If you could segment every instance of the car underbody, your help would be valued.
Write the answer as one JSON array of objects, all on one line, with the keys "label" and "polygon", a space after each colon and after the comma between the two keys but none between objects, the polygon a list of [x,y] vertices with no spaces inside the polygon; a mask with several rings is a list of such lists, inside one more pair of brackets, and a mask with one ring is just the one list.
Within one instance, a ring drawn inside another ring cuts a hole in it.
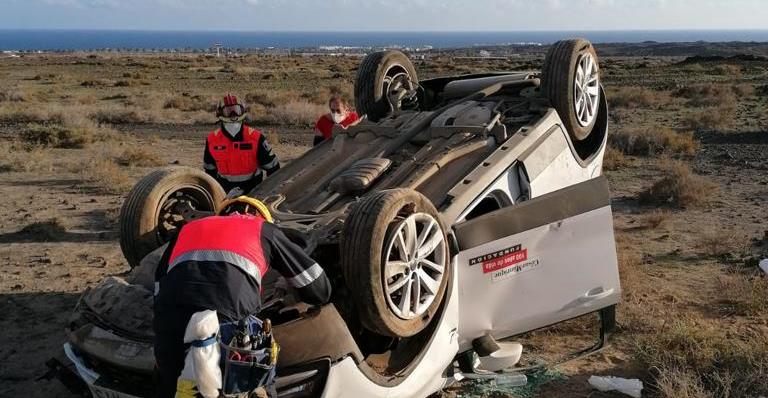
[{"label": "car underbody", "polygon": [[[580,41],[567,41],[576,65],[567,86],[595,93],[589,104],[571,100],[568,113],[554,105],[561,97],[546,97],[552,83],[543,87],[559,59],[545,61],[544,72],[471,75],[418,81],[401,53],[372,54],[359,71],[358,108],[368,109],[371,120],[347,129],[335,129],[333,139],[315,147],[277,172],[248,194],[267,203],[278,225],[326,270],[334,289],[332,303],[314,308],[294,299],[284,281],[274,272],[264,278],[264,307],[259,317],[272,319],[276,338],[283,348],[278,363],[277,393],[282,396],[427,396],[446,385],[455,358],[477,350],[478,340],[501,340],[598,310],[608,318],[620,295],[608,188],[601,172],[608,130],[607,103],[598,82],[596,66],[586,62],[591,50]],[[153,369],[152,296],[154,269],[165,246],[157,231],[152,245],[123,244],[143,251],[127,282],[113,277],[84,293],[67,328],[66,356],[96,397],[118,391],[125,396],[149,396]],[[200,206],[199,197],[181,213],[188,220],[206,216],[213,208]],[[370,80],[387,84],[367,101],[364,84]],[[594,80],[578,77],[593,69]],[[373,278],[372,290],[362,288],[367,280]],[[567,265],[582,266],[579,272],[570,271]]]}]

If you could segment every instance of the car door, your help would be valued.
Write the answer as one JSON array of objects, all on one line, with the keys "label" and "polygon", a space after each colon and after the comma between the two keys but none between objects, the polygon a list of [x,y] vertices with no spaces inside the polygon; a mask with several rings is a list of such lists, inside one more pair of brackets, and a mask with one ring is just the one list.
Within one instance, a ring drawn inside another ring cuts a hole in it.
[{"label": "car door", "polygon": [[619,278],[612,218],[607,181],[601,176],[509,207],[502,208],[453,226],[458,252],[455,257],[459,292],[459,331],[461,349],[469,348],[472,340],[488,333],[498,339],[543,327],[618,303],[620,295]]}]

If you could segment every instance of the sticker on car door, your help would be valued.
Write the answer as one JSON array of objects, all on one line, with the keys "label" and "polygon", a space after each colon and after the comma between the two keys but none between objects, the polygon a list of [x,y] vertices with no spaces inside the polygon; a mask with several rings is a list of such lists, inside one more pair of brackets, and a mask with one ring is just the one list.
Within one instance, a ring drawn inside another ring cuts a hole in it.
[{"label": "sticker on car door", "polygon": [[509,279],[524,272],[530,271],[535,269],[540,266],[540,260],[537,258],[533,258],[531,259],[527,259],[514,265],[507,266],[498,270],[494,271],[491,276],[492,282],[497,282]]},{"label": "sticker on car door", "polygon": [[483,274],[490,274],[491,280],[495,282],[508,279],[520,273],[532,270],[538,267],[540,263],[539,258],[529,258],[528,253],[528,249],[523,247],[520,243],[509,247],[469,259],[469,266],[481,264]]}]

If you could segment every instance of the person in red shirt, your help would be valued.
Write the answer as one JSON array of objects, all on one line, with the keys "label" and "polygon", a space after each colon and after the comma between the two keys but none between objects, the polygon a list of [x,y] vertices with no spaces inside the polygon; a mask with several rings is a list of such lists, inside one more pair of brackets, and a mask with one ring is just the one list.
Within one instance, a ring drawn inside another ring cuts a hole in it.
[{"label": "person in red shirt", "polygon": [[328,103],[330,112],[321,116],[317,121],[315,125],[315,135],[313,145],[317,145],[332,138],[332,132],[334,125],[340,125],[343,129],[356,124],[361,120],[356,112],[350,111],[346,102],[340,95],[332,95]]}]

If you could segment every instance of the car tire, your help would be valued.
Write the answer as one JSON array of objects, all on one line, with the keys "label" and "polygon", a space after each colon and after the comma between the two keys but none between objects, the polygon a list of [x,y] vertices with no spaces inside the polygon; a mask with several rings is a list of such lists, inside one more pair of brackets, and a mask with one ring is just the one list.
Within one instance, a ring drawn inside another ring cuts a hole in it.
[{"label": "car tire", "polygon": [[[428,326],[442,304],[451,274],[449,253],[445,229],[433,204],[423,195],[411,189],[391,189],[373,193],[365,197],[353,207],[345,223],[341,239],[341,255],[342,271],[349,288],[363,326],[378,334],[395,337],[407,337],[415,335]],[[406,253],[406,246],[410,247],[410,253]]]},{"label": "car tire", "polygon": [[386,95],[390,82],[397,80],[403,82],[407,81],[412,87],[418,85],[418,79],[416,71],[410,59],[401,51],[387,51],[375,52],[365,56],[358,69],[354,86],[354,90],[356,111],[361,115],[366,115],[369,120],[376,122],[390,114],[392,110]]},{"label": "car tire", "polygon": [[[224,200],[225,194],[220,185],[211,177],[200,170],[187,167],[167,167],[152,172],[137,182],[124,201],[119,215],[120,231],[120,245],[123,253],[131,268],[138,266],[142,258],[168,241],[174,235],[174,230],[181,226],[182,221],[173,218],[173,209],[185,201],[196,211],[213,212],[217,204]],[[166,221],[161,223],[161,218]]]},{"label": "car tire", "polygon": [[598,60],[595,50],[591,43],[584,39],[561,40],[553,44],[547,52],[542,70],[542,77],[541,90],[543,95],[550,100],[551,105],[555,108],[570,136],[573,141],[581,141],[586,139],[590,134],[596,122],[600,103],[600,82]]}]

